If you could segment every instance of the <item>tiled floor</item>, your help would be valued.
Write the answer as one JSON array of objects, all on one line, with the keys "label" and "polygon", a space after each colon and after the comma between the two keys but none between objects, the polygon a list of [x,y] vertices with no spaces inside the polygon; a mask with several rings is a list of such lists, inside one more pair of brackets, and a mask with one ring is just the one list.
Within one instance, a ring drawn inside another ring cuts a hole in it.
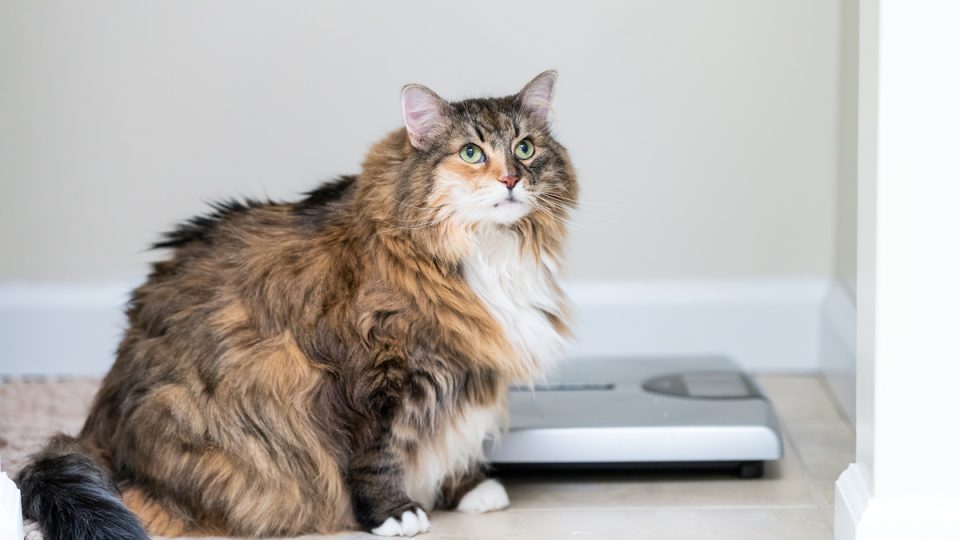
[{"label": "tiled floor", "polygon": [[[752,540],[789,539],[819,540],[832,538],[833,482],[853,458],[854,442],[852,430],[838,412],[820,380],[814,377],[769,375],[758,378],[777,409],[785,433],[785,457],[780,463],[768,464],[766,477],[747,481],[716,473],[670,474],[648,472],[593,474],[545,474],[509,477],[505,482],[513,504],[507,511],[482,515],[436,512],[431,515],[432,529],[424,539],[555,539],[562,538],[687,540],[710,539]],[[89,399],[95,386],[90,382],[74,381],[55,389],[58,404],[40,400],[37,386],[21,383],[0,384],[0,438],[0,452],[5,469],[21,464],[23,452],[39,442],[51,428],[74,430],[83,419],[75,402]],[[7,440],[9,426],[3,424],[17,408],[21,415],[34,413],[38,407],[57,421],[20,433],[17,441]],[[374,538],[357,532],[335,536],[341,539]],[[72,407],[61,400],[73,400]]]}]

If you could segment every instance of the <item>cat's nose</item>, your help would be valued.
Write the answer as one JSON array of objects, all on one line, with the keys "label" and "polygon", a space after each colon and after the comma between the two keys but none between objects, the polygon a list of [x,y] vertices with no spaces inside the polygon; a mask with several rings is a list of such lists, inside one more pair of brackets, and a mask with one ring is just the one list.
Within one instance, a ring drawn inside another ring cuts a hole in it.
[{"label": "cat's nose", "polygon": [[508,189],[508,190],[512,190],[519,181],[521,179],[515,175],[506,175],[499,178],[499,182],[503,183]]}]

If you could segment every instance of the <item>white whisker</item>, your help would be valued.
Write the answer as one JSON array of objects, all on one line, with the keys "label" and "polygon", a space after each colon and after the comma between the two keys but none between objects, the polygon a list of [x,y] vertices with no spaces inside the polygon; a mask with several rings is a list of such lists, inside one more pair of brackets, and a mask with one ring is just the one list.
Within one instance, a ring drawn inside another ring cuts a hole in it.
[{"label": "white whisker", "polygon": [[540,203],[536,202],[530,203],[536,208],[551,217],[551,218],[561,222],[569,226],[576,227],[583,229],[593,230],[605,232],[614,232],[615,229],[600,227],[577,223],[569,219],[556,214]]}]

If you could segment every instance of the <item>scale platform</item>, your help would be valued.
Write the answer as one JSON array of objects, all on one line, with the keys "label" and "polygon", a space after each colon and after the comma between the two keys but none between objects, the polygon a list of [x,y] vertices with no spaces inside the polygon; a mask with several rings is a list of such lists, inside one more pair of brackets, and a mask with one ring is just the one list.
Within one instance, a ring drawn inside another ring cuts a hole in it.
[{"label": "scale platform", "polygon": [[762,476],[764,462],[781,459],[783,450],[779,424],[771,404],[755,382],[732,361],[722,357],[675,358],[570,359],[562,363],[546,381],[531,388],[514,387],[509,395],[510,428],[499,441],[487,444],[488,460],[499,470],[524,470],[548,468],[631,468],[638,467],[731,469],[744,478]]}]

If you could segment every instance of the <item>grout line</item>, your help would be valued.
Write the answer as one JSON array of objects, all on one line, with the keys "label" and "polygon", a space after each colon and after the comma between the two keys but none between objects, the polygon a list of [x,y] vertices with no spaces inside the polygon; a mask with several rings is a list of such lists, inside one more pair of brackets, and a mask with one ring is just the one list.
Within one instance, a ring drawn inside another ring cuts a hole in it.
[{"label": "grout line", "polygon": [[852,431],[855,431],[855,426],[853,425],[854,419],[849,419],[846,414],[826,379],[822,373],[815,376],[818,384],[832,406],[840,422]]}]

